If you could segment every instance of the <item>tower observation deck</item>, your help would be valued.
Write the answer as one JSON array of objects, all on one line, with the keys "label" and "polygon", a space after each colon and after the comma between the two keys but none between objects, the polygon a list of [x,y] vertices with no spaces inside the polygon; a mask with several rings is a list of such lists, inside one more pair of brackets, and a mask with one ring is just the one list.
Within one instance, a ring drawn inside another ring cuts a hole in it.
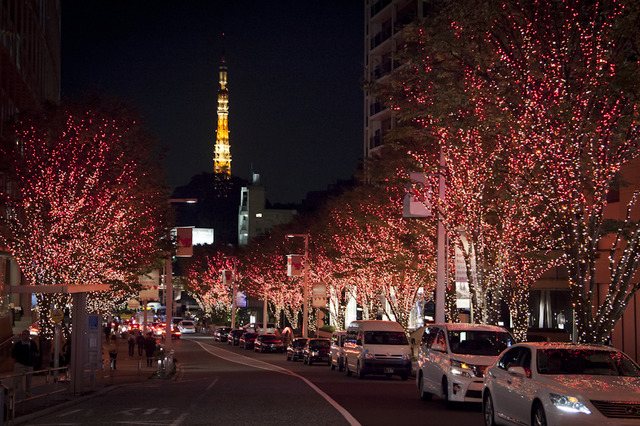
[{"label": "tower observation deck", "polygon": [[220,88],[218,92],[217,123],[216,142],[214,152],[214,172],[229,175],[231,174],[231,159],[229,139],[228,114],[229,112],[227,83],[227,68],[224,58],[219,69],[219,78]]}]

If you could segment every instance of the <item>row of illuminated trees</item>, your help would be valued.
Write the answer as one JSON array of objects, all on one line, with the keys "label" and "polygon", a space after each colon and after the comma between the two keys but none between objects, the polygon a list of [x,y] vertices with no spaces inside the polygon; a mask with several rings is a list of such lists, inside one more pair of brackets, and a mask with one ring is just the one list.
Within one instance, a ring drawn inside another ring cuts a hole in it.
[{"label": "row of illuminated trees", "polygon": [[[517,337],[524,338],[528,322],[528,293],[536,279],[550,267],[566,267],[579,341],[604,342],[640,287],[635,277],[640,260],[640,229],[633,190],[628,198],[628,212],[618,220],[606,220],[605,211],[614,192],[625,190],[624,169],[638,157],[638,103],[640,92],[638,4],[622,0],[541,2],[508,0],[495,5],[473,0],[435,3],[430,17],[404,29],[402,66],[380,84],[370,85],[394,112],[395,131],[389,133],[377,159],[366,165],[360,186],[329,202],[317,216],[306,216],[255,241],[241,253],[212,252],[195,258],[186,270],[186,287],[209,313],[230,306],[229,288],[221,281],[221,270],[234,268],[241,292],[267,299],[277,318],[283,313],[295,328],[302,308],[302,279],[286,277],[285,254],[300,252],[299,241],[285,238],[289,233],[310,234],[309,283],[326,283],[336,325],[341,328],[346,302],[353,297],[369,318],[381,312],[407,326],[409,313],[419,299],[430,299],[434,285],[436,219],[444,223],[451,250],[457,246],[465,258],[473,301],[474,321],[496,323],[500,304],[507,303]],[[105,311],[136,293],[139,274],[154,266],[169,248],[166,194],[155,175],[149,139],[124,107],[111,104],[79,109],[69,106],[20,120],[16,128],[17,143],[6,147],[3,158],[14,163],[16,194],[3,193],[9,214],[3,242],[12,252],[28,284],[113,284],[112,293],[91,296],[91,310]],[[402,202],[410,171],[424,174],[425,185],[412,188],[436,214],[427,219],[402,218]],[[46,324],[47,307],[64,302],[59,296],[40,296],[41,316]],[[445,197],[436,196],[439,176],[446,177]],[[603,300],[597,297],[597,286],[604,287]],[[456,320],[453,303],[447,319]]]},{"label": "row of illuminated trees", "polygon": [[[387,137],[377,165],[367,168],[366,186],[340,199],[309,227],[314,245],[310,270],[314,280],[327,282],[338,316],[345,296],[354,297],[365,310],[389,309],[396,319],[406,325],[406,312],[415,302],[420,287],[428,294],[433,286],[433,220],[407,220],[399,216],[399,191],[408,172],[423,172],[426,183],[415,189],[443,222],[452,246],[460,248],[466,261],[476,322],[496,323],[501,303],[507,304],[517,336],[524,339],[528,322],[528,295],[534,282],[551,267],[567,268],[578,341],[604,342],[640,287],[636,275],[640,259],[640,230],[634,190],[626,191],[625,172],[638,156],[640,90],[638,4],[621,0],[589,2],[567,0],[559,2],[507,1],[497,4],[468,0],[458,2],[434,2],[432,16],[404,30],[402,65],[381,84],[370,85],[393,111],[397,126]],[[292,250],[276,231],[268,239],[256,243],[244,267],[247,283],[256,295],[271,296],[278,310],[300,307],[299,284],[283,276],[282,255]],[[604,212],[618,193],[626,194],[627,214],[608,220]],[[437,180],[443,174],[446,180],[446,197],[437,197]]]}]

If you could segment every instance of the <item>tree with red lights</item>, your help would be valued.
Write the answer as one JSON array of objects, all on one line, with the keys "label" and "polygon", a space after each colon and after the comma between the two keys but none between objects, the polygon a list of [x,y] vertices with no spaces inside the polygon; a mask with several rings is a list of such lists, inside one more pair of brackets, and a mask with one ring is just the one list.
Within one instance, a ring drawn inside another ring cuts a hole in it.
[{"label": "tree with red lights", "polygon": [[[107,313],[117,304],[136,294],[139,288],[138,276],[161,256],[163,238],[168,234],[165,219],[168,202],[153,158],[151,141],[129,110],[118,103],[87,106],[71,105],[48,109],[41,114],[22,117],[16,128],[16,147],[9,153],[15,165],[15,179],[18,189],[17,196],[8,201],[13,213],[8,222],[9,233],[3,237],[29,285],[80,285],[111,284],[111,291],[106,294],[89,294],[89,310]],[[60,307],[69,302],[64,296],[39,294],[38,299],[41,332],[48,337],[53,329],[48,317],[49,307],[55,305]]]},{"label": "tree with red lights", "polygon": [[330,291],[337,295],[344,292],[354,296],[364,312],[364,317],[375,317],[378,311],[408,328],[410,313],[415,306],[421,289],[427,294],[433,289],[435,269],[433,235],[423,221],[402,218],[402,190],[395,186],[389,186],[383,189],[364,186],[339,198],[326,223],[323,239],[330,241],[326,246],[333,246],[335,251],[333,255],[337,268],[334,274],[340,287]]},{"label": "tree with red lights", "polygon": [[[486,280],[492,273],[487,264],[501,265],[492,288],[502,295],[507,289],[512,295],[511,309],[524,302],[531,282],[555,260],[539,256],[552,248],[562,248],[562,262],[567,266],[579,340],[585,342],[604,342],[639,286],[632,282],[640,252],[635,241],[640,230],[631,213],[617,225],[613,236],[604,215],[607,200],[619,180],[622,168],[637,156],[639,80],[638,65],[638,5],[627,1],[573,2],[507,1],[495,6],[473,0],[444,5],[431,22],[416,28],[408,42],[417,49],[390,95],[400,118],[421,126],[427,145],[424,151],[432,157],[422,165],[430,172],[438,165],[437,151],[445,151],[448,182],[446,205],[440,206],[448,220],[464,225],[477,258],[484,256],[479,273]],[[609,237],[612,241],[604,303],[595,297],[597,254]],[[489,154],[464,168],[457,167],[470,152],[461,156],[454,153],[467,144]],[[454,180],[469,170],[485,173],[483,179]],[[635,196],[628,205],[631,210],[635,203]],[[489,257],[482,253],[489,246]],[[525,274],[517,268],[528,268]],[[506,281],[516,279],[512,286]]]}]

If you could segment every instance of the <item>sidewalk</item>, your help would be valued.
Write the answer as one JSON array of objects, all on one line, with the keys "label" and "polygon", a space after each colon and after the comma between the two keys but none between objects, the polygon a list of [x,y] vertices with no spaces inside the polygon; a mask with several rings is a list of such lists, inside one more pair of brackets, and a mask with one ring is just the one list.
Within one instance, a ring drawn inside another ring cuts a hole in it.
[{"label": "sidewalk", "polygon": [[[111,369],[107,347],[103,339],[103,370],[97,372],[95,390],[81,395],[75,395],[70,393],[68,380],[67,382],[61,374],[60,380],[56,381],[51,377],[44,374],[34,375],[32,381],[31,390],[32,396],[26,399],[23,390],[18,391],[16,398],[15,417],[13,421],[6,422],[7,425],[17,425],[39,416],[51,410],[58,410],[65,406],[70,405],[81,399],[94,397],[118,386],[140,382],[150,379],[162,379],[157,375],[158,369],[158,361],[154,359],[152,367],[147,367],[145,354],[139,357],[137,345],[134,349],[134,354],[131,358],[128,353],[128,344],[126,339],[118,338],[118,353],[115,371]],[[5,386],[13,387],[13,379],[8,379],[1,381]],[[159,344],[164,343],[159,339]]]}]

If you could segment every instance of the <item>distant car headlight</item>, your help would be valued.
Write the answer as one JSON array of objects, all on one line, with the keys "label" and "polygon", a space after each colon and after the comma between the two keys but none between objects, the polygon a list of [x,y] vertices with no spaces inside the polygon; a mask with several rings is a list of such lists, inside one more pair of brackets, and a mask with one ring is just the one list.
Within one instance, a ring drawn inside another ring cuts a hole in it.
[{"label": "distant car headlight", "polygon": [[469,378],[473,378],[474,374],[471,366],[463,362],[458,361],[454,360],[450,360],[452,374],[461,376]]},{"label": "distant car headlight", "polygon": [[553,393],[549,394],[552,404],[560,410],[565,412],[574,413],[578,413],[591,414],[591,411],[584,404],[580,402],[578,398],[570,396],[561,395]]}]

